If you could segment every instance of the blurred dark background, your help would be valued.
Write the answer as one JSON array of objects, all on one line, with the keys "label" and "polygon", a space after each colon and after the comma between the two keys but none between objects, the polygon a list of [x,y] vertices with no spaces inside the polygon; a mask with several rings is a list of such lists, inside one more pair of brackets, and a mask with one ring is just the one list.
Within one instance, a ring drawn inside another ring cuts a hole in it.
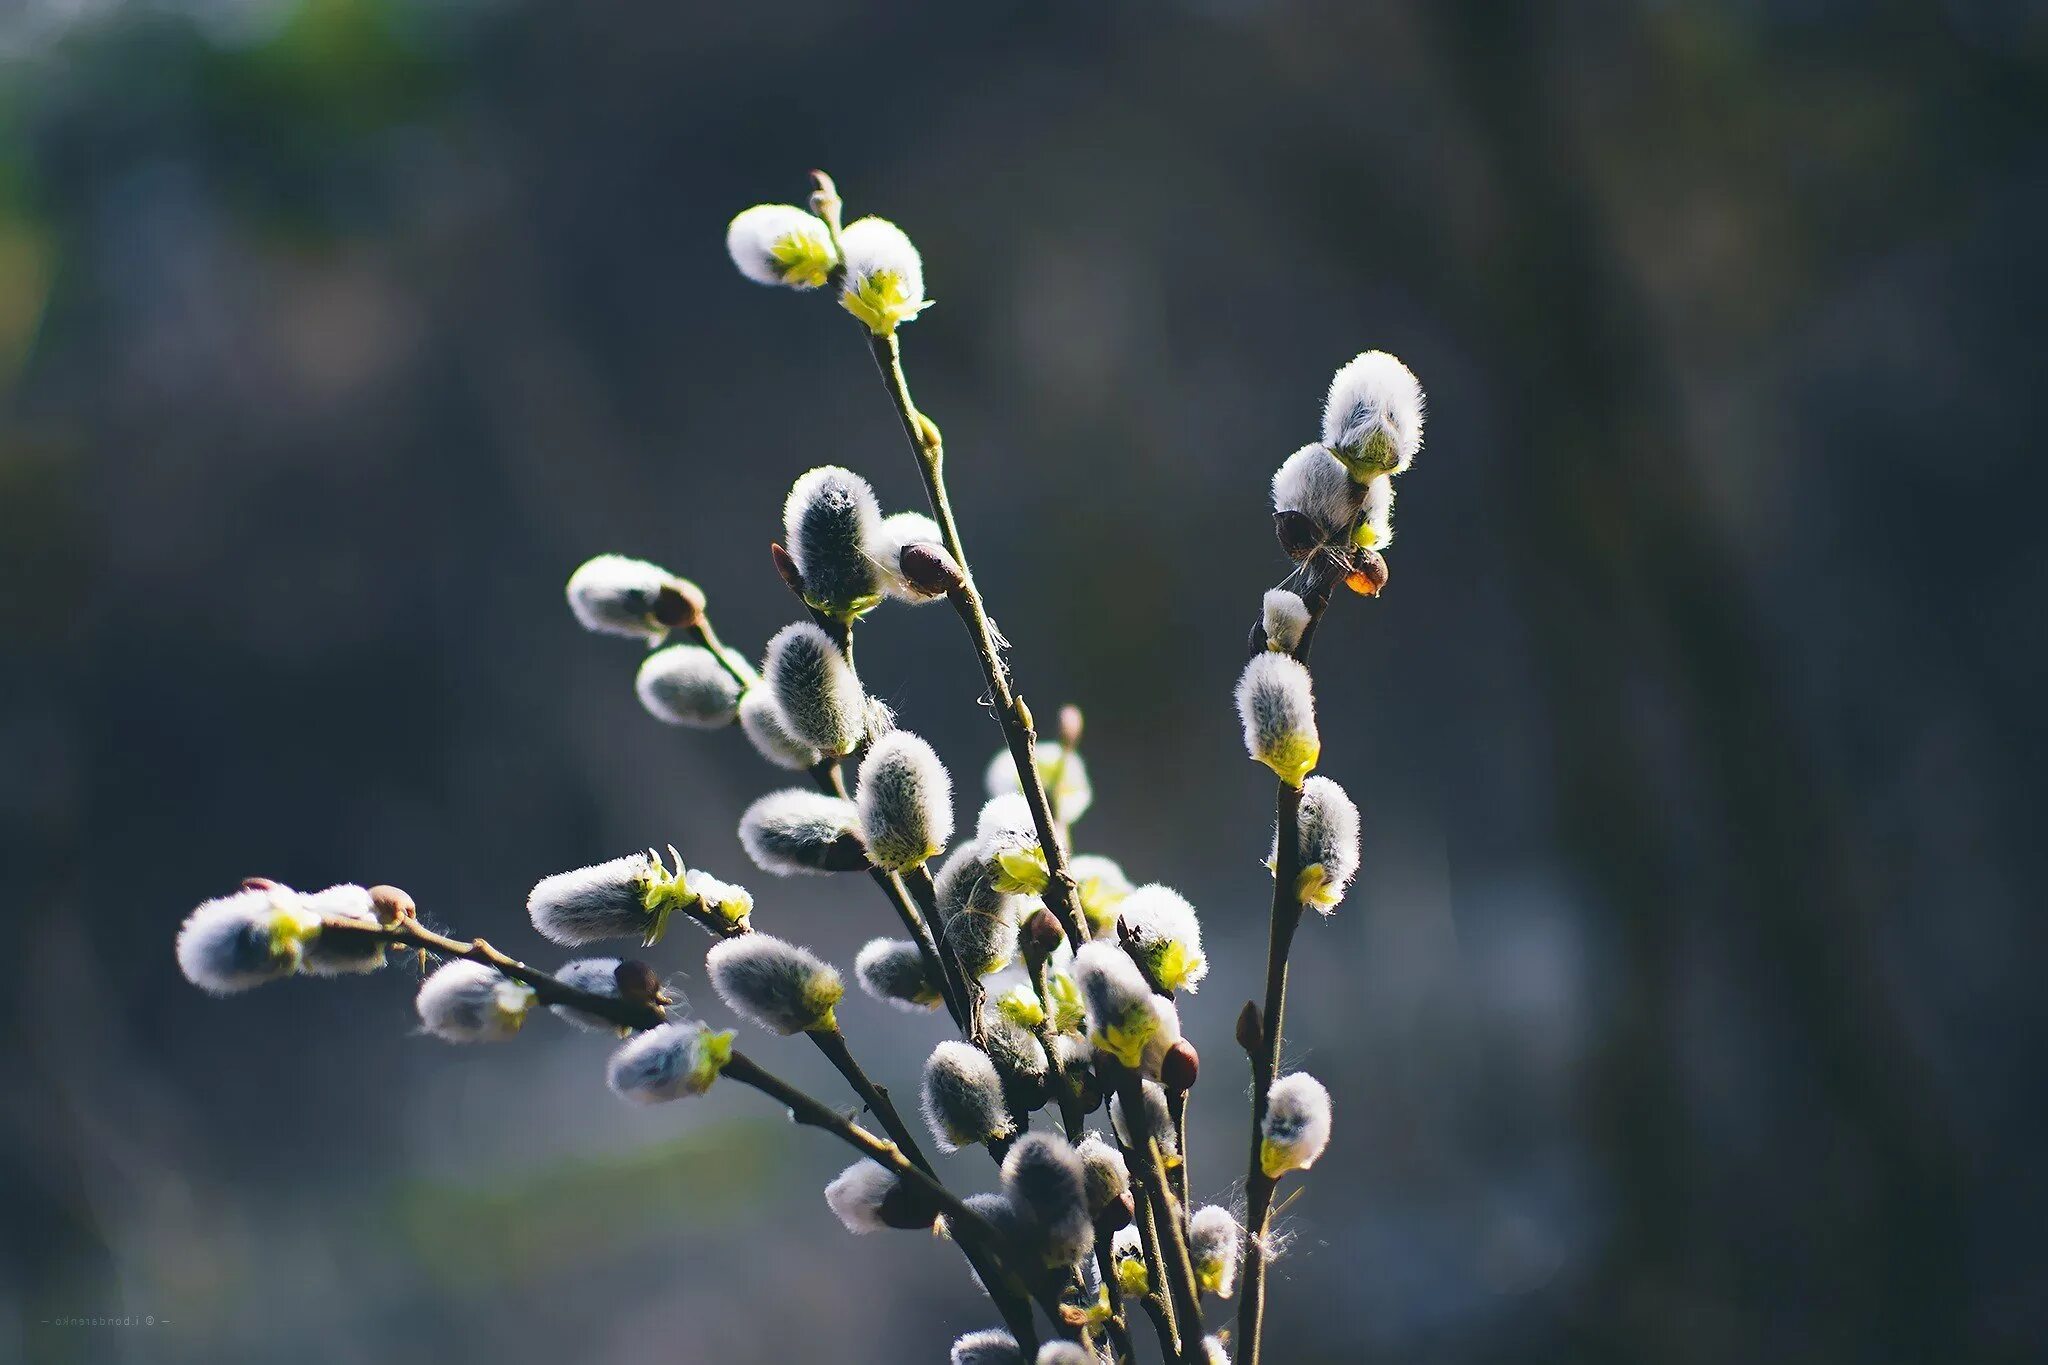
[{"label": "blurred dark background", "polygon": [[[772,775],[736,735],[666,731],[636,706],[631,645],[581,635],[560,600],[568,570],[606,548],[652,557],[703,582],[726,637],[750,651],[794,613],[765,556],[790,479],[826,460],[865,471],[892,509],[919,505],[916,476],[854,326],[825,300],[745,285],[724,257],[724,223],[750,202],[800,199],[813,165],[920,242],[937,307],[904,334],[914,384],[947,433],[966,539],[1038,714],[1081,703],[1099,796],[1078,837],[1203,908],[1217,970],[1186,1015],[1207,1059],[1195,1149],[1197,1192],[1226,1199],[1241,1170],[1244,1072],[1228,1030],[1259,974],[1271,779],[1243,759],[1228,698],[1258,594],[1282,575],[1264,498],[1273,465],[1312,437],[1330,371],[1367,346],[1403,355],[1430,390],[1429,443],[1404,487],[1386,598],[1343,602],[1317,653],[1326,763],[1367,808],[1366,877],[1337,917],[1303,932],[1289,1052],[1337,1094],[1338,1141],[1287,1213],[1273,1358],[1291,1361],[2028,1361],[2048,1351],[2038,717],[2048,577],[2037,472],[2048,172],[2048,9],[2025,3],[1278,3],[691,6],[644,0],[15,0],[0,6],[0,830],[12,972],[0,1013],[0,1357],[40,1362],[928,1360],[989,1316],[944,1246],[845,1239],[815,1193],[846,1155],[737,1091],[639,1113],[604,1092],[602,1043],[538,1021],[515,1046],[462,1052],[414,1037],[405,980],[293,983],[222,1003],[178,978],[170,940],[186,909],[247,875],[404,884],[438,920],[552,962],[521,909],[539,875],[661,842],[756,889],[761,923],[845,959],[890,920],[864,881],[777,883],[746,864],[731,822]],[[891,606],[862,630],[863,672],[949,758],[969,820],[996,734],[955,621]],[[935,1030],[857,1000],[844,1011],[857,1045],[904,1091]],[[680,933],[654,959],[702,997],[700,940]],[[827,1090],[809,1050],[756,1036],[754,1053]]]}]

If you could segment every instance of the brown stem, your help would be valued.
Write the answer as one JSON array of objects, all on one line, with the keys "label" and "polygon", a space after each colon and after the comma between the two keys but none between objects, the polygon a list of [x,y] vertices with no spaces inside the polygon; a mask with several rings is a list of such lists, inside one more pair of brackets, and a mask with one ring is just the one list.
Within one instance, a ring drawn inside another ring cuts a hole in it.
[{"label": "brown stem", "polygon": [[928,1174],[935,1174],[934,1169],[919,1147],[913,1134],[896,1109],[887,1090],[870,1079],[852,1055],[843,1033],[835,1029],[829,1031],[811,1032],[807,1035],[840,1073],[870,1111],[874,1114],[890,1138],[912,1162]]},{"label": "brown stem", "polygon": [[1181,1359],[1191,1365],[1200,1365],[1200,1342],[1206,1332],[1200,1307],[1199,1290],[1187,1244],[1184,1218],[1169,1186],[1143,1093],[1143,1077],[1138,1073],[1118,1066],[1116,1086],[1130,1140],[1126,1147],[1127,1165],[1133,1153],[1140,1163],[1132,1171],[1152,1207],[1156,1241],[1180,1337]]}]

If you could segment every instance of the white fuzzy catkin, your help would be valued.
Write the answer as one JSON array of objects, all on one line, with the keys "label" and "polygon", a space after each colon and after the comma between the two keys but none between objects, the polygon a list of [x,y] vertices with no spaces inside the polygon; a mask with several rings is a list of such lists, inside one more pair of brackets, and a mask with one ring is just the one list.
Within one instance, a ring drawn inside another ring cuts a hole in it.
[{"label": "white fuzzy catkin", "polygon": [[[619,995],[617,972],[622,960],[615,958],[591,958],[570,961],[553,974],[563,985],[586,994],[615,998]],[[614,1033],[619,1029],[615,1021],[571,1006],[558,1004],[549,1007],[550,1013],[575,1027],[589,1032]]]},{"label": "white fuzzy catkin", "polygon": [[1118,863],[1103,855],[1078,855],[1069,860],[1068,869],[1076,884],[1083,912],[1093,932],[1099,935],[1113,929],[1118,907],[1134,886]]},{"label": "white fuzzy catkin", "polygon": [[923,1111],[938,1146],[947,1153],[1009,1136],[1015,1129],[1006,1106],[1000,1075],[987,1055],[968,1043],[950,1040],[939,1043],[927,1060],[922,1077]]},{"label": "white fuzzy catkin", "polygon": [[878,217],[865,217],[847,226],[841,234],[846,268],[841,295],[841,304],[879,336],[889,335],[902,323],[912,320],[927,306],[921,257],[911,240],[894,224]]},{"label": "white fuzzy catkin", "polygon": [[1309,624],[1310,613],[1303,599],[1294,592],[1284,589],[1272,589],[1264,594],[1262,622],[1268,650],[1292,655],[1298,648]]},{"label": "white fuzzy catkin", "polygon": [[[385,965],[387,944],[378,938],[344,932],[318,933],[304,944],[301,968],[310,975],[329,977],[366,973]],[[340,884],[303,897],[303,910],[317,918],[332,917],[376,927],[380,922],[368,891],[357,884]]]},{"label": "white fuzzy catkin", "polygon": [[1201,947],[1201,929],[1195,910],[1178,892],[1156,883],[1133,890],[1120,905],[1119,917],[1130,933],[1131,946],[1158,988],[1165,991],[1197,990],[1209,968]]},{"label": "white fuzzy catkin", "polygon": [[1138,1068],[1161,1027],[1161,1018],[1150,986],[1138,966],[1120,946],[1102,939],[1082,945],[1073,958],[1072,974],[1082,994],[1090,1041],[1096,1048],[1115,1056],[1125,1067]]},{"label": "white fuzzy catkin", "polygon": [[727,250],[736,267],[748,279],[758,284],[809,289],[824,285],[837,258],[825,223],[806,210],[787,204],[759,204],[742,211],[730,221],[727,234]]},{"label": "white fuzzy catkin", "polygon": [[860,951],[855,960],[855,976],[864,991],[873,998],[908,1012],[924,1013],[941,1003],[943,996],[937,984],[931,979],[920,947],[911,941],[882,937],[871,940]]},{"label": "white fuzzy catkin", "polygon": [[1201,1355],[1202,1365],[1231,1365],[1230,1355],[1222,1339],[1216,1335],[1210,1335],[1203,1338],[1199,1344]]},{"label": "white fuzzy catkin", "polygon": [[1342,900],[1360,864],[1360,817],[1357,807],[1338,783],[1324,776],[1313,776],[1304,782],[1298,816],[1298,870],[1296,891],[1302,901],[1326,914],[1332,911]]},{"label": "white fuzzy catkin", "polygon": [[824,1196],[828,1205],[850,1234],[863,1235],[886,1230],[892,1226],[885,1211],[885,1205],[899,1194],[900,1184],[895,1174],[871,1159],[863,1159],[846,1168],[825,1187]]},{"label": "white fuzzy catkin", "polygon": [[1085,1198],[1091,1220],[1098,1219],[1109,1206],[1118,1201],[1130,1190],[1128,1166],[1121,1152],[1098,1133],[1088,1132],[1075,1150],[1083,1162]]},{"label": "white fuzzy catkin", "polygon": [[[1166,1156],[1178,1156],[1177,1137],[1171,1119],[1166,1092],[1162,1086],[1150,1079],[1141,1083],[1147,1134]],[[1120,1093],[1112,1098],[1110,1109],[1112,1126],[1127,1146],[1137,1147],[1137,1134],[1130,1121]]]},{"label": "white fuzzy catkin", "polygon": [[875,865],[897,873],[914,869],[942,850],[953,833],[952,783],[946,768],[928,742],[911,732],[896,730],[873,742],[858,770],[855,798],[870,859]]},{"label": "white fuzzy catkin", "polygon": [[793,483],[783,511],[786,548],[798,567],[805,601],[825,614],[845,621],[875,606],[884,594],[882,575],[872,556],[882,521],[873,489],[862,477],[840,466],[824,466],[808,470]]},{"label": "white fuzzy catkin", "polygon": [[1033,1365],[1099,1365],[1099,1359],[1076,1342],[1061,1340],[1043,1342]]},{"label": "white fuzzy catkin", "polygon": [[1391,475],[1381,475],[1371,480],[1365,489],[1364,510],[1360,525],[1353,538],[1354,544],[1376,550],[1384,550],[1393,540],[1392,515],[1395,495]]},{"label": "white fuzzy catkin", "polygon": [[1332,1130],[1332,1105],[1327,1089],[1307,1073],[1294,1073],[1277,1079],[1269,1088],[1266,1115],[1262,1128],[1261,1165],[1268,1178],[1275,1178],[1289,1171],[1309,1169],[1326,1149]]},{"label": "white fuzzy catkin", "polygon": [[1340,460],[1325,446],[1316,442],[1298,449],[1281,464],[1272,479],[1272,499],[1275,512],[1297,512],[1310,518],[1326,541],[1342,541],[1360,509],[1363,493]]},{"label": "white fuzzy catkin", "polygon": [[1242,1245],[1241,1229],[1229,1210],[1217,1205],[1208,1205],[1196,1211],[1189,1224],[1190,1251],[1194,1269],[1201,1289],[1220,1298],[1230,1298],[1235,1293]]},{"label": "white fuzzy catkin", "polygon": [[1313,770],[1321,752],[1315,717],[1313,686],[1309,672],[1297,659],[1268,651],[1251,659],[1243,673],[1235,693],[1248,755],[1272,769],[1284,781],[1296,786]]},{"label": "white fuzzy catkin", "polygon": [[926,543],[944,548],[943,534],[936,522],[920,512],[901,512],[882,518],[875,529],[867,552],[879,576],[884,593],[894,599],[915,605],[939,600],[946,595],[923,592],[906,578],[901,570],[901,553],[907,546]]},{"label": "white fuzzy catkin", "polygon": [[1342,457],[1360,480],[1373,474],[1406,471],[1423,440],[1424,394],[1415,376],[1399,359],[1383,351],[1370,351],[1359,354],[1334,374],[1326,401],[1323,419],[1323,442]]},{"label": "white fuzzy catkin", "polygon": [[810,622],[797,622],[784,627],[770,640],[764,662],[764,676],[782,720],[793,736],[829,755],[842,756],[853,752],[867,733],[867,701],[859,679],[835,643],[820,627]]},{"label": "white fuzzy catkin", "polygon": [[304,898],[288,887],[247,888],[200,905],[183,922],[176,941],[176,956],[184,976],[198,987],[218,996],[237,992],[293,974],[302,963],[305,941],[317,931],[317,918],[304,908]]},{"label": "white fuzzy catkin", "polygon": [[977,841],[971,840],[955,848],[942,865],[935,879],[936,899],[941,919],[940,930],[965,973],[976,978],[987,976],[1009,964],[1016,956],[1020,918],[1018,911],[1019,898],[999,890]]},{"label": "white fuzzy catkin", "polygon": [[845,992],[839,971],[801,947],[758,931],[716,943],[706,956],[707,972],[715,989],[731,1009],[761,1027],[784,1036],[812,1030],[828,1033],[836,1027],[835,1007]]},{"label": "white fuzzy catkin", "polygon": [[1001,1329],[988,1329],[963,1335],[952,1344],[948,1365],[1026,1365],[1021,1349],[1013,1335]]},{"label": "white fuzzy catkin", "polygon": [[806,771],[817,766],[825,758],[821,751],[793,734],[782,716],[771,691],[765,684],[757,683],[747,690],[740,702],[737,712],[741,727],[758,754],[777,767],[791,771]]},{"label": "white fuzzy catkin", "polygon": [[760,797],[743,812],[738,833],[745,850],[758,867],[775,875],[785,876],[861,870],[869,865],[859,832],[859,814],[853,803],[838,797],[797,789],[786,789]]},{"label": "white fuzzy catkin", "polygon": [[453,1044],[508,1040],[519,1032],[536,999],[536,991],[481,963],[460,959],[446,963],[422,981],[415,1000],[416,1010],[426,1032]]},{"label": "white fuzzy catkin", "polygon": [[[1034,750],[1035,764],[1056,816],[1064,824],[1071,825],[1082,817],[1092,804],[1093,792],[1088,768],[1081,754],[1053,740],[1038,740]],[[985,789],[990,797],[1021,795],[1022,787],[1014,761],[1006,747],[992,757],[985,772]]]},{"label": "white fuzzy catkin", "polygon": [[705,1093],[721,1072],[731,1053],[732,1034],[728,1031],[713,1031],[697,1021],[670,1022],[638,1034],[614,1051],[607,1068],[607,1083],[614,1093],[633,1103],[654,1104]]},{"label": "white fuzzy catkin", "polygon": [[1088,1212],[1082,1159],[1064,1139],[1051,1133],[1026,1133],[1017,1140],[1004,1159],[1001,1176],[1003,1188],[1013,1206],[1024,1215],[1030,1230],[1029,1241],[1048,1267],[1072,1266],[1088,1255],[1093,1249],[1093,1225]]},{"label": "white fuzzy catkin", "polygon": [[1127,1297],[1141,1297],[1150,1292],[1150,1277],[1139,1227],[1133,1223],[1115,1232],[1112,1239],[1112,1268],[1122,1294]]},{"label": "white fuzzy catkin", "polygon": [[742,692],[740,684],[709,649],[688,643],[664,647],[649,653],[639,666],[634,689],[646,711],[666,723],[702,729],[720,729],[735,720]]},{"label": "white fuzzy catkin", "polygon": [[1026,798],[1017,792],[993,797],[984,804],[977,822],[975,842],[982,854],[985,868],[998,889],[1010,894],[1039,895],[1046,889],[1050,878],[1035,821]]},{"label": "white fuzzy catkin", "polygon": [[645,939],[655,919],[644,894],[659,868],[647,854],[635,853],[599,864],[548,876],[536,884],[528,896],[528,911],[535,928],[551,941],[568,946],[577,946],[613,939]]},{"label": "white fuzzy catkin", "polygon": [[656,607],[664,588],[675,587],[688,595],[701,596],[693,585],[657,565],[617,554],[604,554],[588,560],[574,571],[564,590],[573,613],[587,631],[655,641],[665,637],[668,628],[655,618]]},{"label": "white fuzzy catkin", "polygon": [[686,892],[695,899],[695,913],[725,925],[740,925],[749,922],[754,898],[746,888],[720,879],[700,868],[688,868],[682,881]]}]

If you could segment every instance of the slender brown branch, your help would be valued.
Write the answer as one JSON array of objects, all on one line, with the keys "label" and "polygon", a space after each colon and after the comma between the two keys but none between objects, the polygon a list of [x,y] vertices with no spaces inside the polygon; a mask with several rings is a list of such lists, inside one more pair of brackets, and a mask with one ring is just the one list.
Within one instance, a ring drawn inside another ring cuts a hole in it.
[{"label": "slender brown branch", "polygon": [[706,613],[691,630],[697,642],[709,651],[725,671],[734,679],[743,693],[759,681],[749,667],[722,643]]},{"label": "slender brown branch", "polygon": [[1134,1154],[1138,1164],[1131,1170],[1152,1206],[1159,1261],[1163,1264],[1167,1289],[1171,1296],[1183,1361],[1199,1365],[1200,1342],[1206,1331],[1200,1307],[1200,1293],[1187,1243],[1184,1216],[1169,1185],[1143,1094],[1143,1077],[1137,1072],[1117,1067],[1116,1088],[1130,1140],[1125,1147],[1127,1166]]},{"label": "slender brown branch", "polygon": [[869,1110],[874,1113],[888,1135],[909,1159],[928,1174],[935,1174],[934,1169],[921,1150],[913,1134],[896,1109],[887,1090],[870,1079],[852,1055],[843,1033],[836,1029],[826,1032],[811,1032],[807,1035],[847,1081]]},{"label": "slender brown branch", "polygon": [[1067,864],[1064,832],[1037,768],[1035,724],[1028,706],[1015,694],[963,547],[944,478],[942,438],[938,428],[915,407],[902,364],[899,338],[894,334],[870,337],[872,351],[916,457],[932,511],[948,550],[961,571],[963,582],[951,597],[973,640],[996,715],[1040,837],[1049,872],[1046,901],[1071,942],[1078,946],[1089,938],[1085,918],[1079,913],[1079,896]]},{"label": "slender brown branch", "polygon": [[955,1017],[970,1041],[982,1047],[985,1031],[975,992],[969,988],[967,975],[945,930],[945,924],[938,907],[935,884],[928,866],[921,864],[898,878],[918,906],[932,936],[933,950],[939,965],[939,978],[943,990],[950,990],[952,1000],[958,1002]]}]

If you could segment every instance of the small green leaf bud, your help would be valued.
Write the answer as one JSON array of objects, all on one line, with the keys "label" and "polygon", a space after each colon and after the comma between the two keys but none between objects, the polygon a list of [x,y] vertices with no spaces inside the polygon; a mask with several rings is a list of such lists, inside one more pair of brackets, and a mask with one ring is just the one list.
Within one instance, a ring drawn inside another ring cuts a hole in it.
[{"label": "small green leaf bud", "polygon": [[921,258],[913,243],[895,224],[881,218],[865,217],[847,226],[842,233],[846,269],[841,295],[841,305],[864,323],[875,336],[891,335],[900,324],[914,319],[931,303],[926,299]]},{"label": "small green leaf bud", "polygon": [[759,284],[808,290],[824,285],[838,261],[825,222],[800,208],[785,204],[759,204],[742,211],[729,222],[726,247],[735,265],[746,278]]}]

